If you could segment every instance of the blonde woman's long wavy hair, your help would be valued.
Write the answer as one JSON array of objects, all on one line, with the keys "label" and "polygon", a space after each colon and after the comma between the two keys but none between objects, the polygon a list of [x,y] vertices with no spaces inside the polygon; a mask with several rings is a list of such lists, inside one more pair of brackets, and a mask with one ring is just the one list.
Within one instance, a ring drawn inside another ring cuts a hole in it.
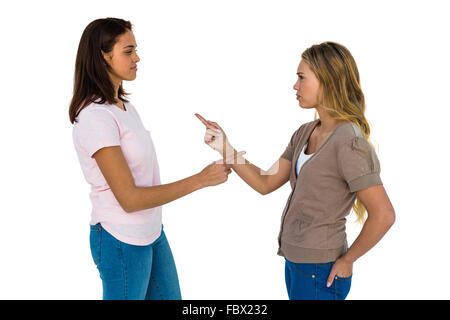
[{"label": "blonde woman's long wavy hair", "polygon": [[[310,68],[320,82],[319,104],[333,119],[349,121],[355,124],[359,127],[364,138],[373,146],[369,138],[370,134],[370,126],[364,114],[366,108],[364,95],[361,88],[359,74],[355,60],[348,49],[342,45],[334,42],[322,42],[324,43],[312,46],[304,51],[302,55],[302,59]],[[353,209],[356,214],[358,223],[364,223],[367,215],[367,210],[361,201],[357,198],[353,205]],[[317,111],[315,115],[315,121],[317,118]]]}]

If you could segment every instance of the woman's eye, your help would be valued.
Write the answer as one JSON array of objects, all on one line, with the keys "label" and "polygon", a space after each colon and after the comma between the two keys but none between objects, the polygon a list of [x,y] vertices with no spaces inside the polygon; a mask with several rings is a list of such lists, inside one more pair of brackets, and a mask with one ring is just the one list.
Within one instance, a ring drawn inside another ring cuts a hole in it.
[{"label": "woman's eye", "polygon": [[131,54],[133,52],[131,51],[128,51],[124,53],[128,54]]}]

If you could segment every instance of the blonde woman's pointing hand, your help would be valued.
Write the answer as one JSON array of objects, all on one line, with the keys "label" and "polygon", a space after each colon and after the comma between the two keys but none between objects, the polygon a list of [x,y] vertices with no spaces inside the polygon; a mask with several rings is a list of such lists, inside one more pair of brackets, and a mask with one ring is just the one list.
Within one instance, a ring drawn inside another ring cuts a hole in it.
[{"label": "blonde woman's pointing hand", "polygon": [[[223,129],[215,122],[207,120],[199,114],[194,115],[205,125],[206,129],[204,138],[204,142],[213,149],[219,152],[223,159],[229,159],[224,163],[232,163],[233,159],[237,159],[239,157],[235,156],[238,154],[229,141]],[[230,158],[227,156],[233,156]]]}]

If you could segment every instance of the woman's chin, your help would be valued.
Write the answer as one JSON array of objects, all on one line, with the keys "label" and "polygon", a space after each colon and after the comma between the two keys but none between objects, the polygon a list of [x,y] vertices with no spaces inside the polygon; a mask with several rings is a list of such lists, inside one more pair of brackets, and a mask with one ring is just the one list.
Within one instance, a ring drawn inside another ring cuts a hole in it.
[{"label": "woman's chin", "polygon": [[315,108],[311,106],[307,106],[303,104],[300,102],[299,101],[299,106],[303,109],[310,109]]},{"label": "woman's chin", "polygon": [[126,76],[122,77],[123,82],[124,81],[131,81],[135,80],[137,76],[135,72],[134,74],[131,74],[125,77]]}]

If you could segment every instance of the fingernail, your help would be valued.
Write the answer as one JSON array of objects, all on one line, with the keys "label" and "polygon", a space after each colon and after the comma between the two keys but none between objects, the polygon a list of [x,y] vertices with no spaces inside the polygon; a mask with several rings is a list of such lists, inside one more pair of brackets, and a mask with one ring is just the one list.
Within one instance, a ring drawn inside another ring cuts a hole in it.
[{"label": "fingernail", "polygon": [[327,287],[330,287],[331,285],[331,283],[329,282],[327,282]]}]

